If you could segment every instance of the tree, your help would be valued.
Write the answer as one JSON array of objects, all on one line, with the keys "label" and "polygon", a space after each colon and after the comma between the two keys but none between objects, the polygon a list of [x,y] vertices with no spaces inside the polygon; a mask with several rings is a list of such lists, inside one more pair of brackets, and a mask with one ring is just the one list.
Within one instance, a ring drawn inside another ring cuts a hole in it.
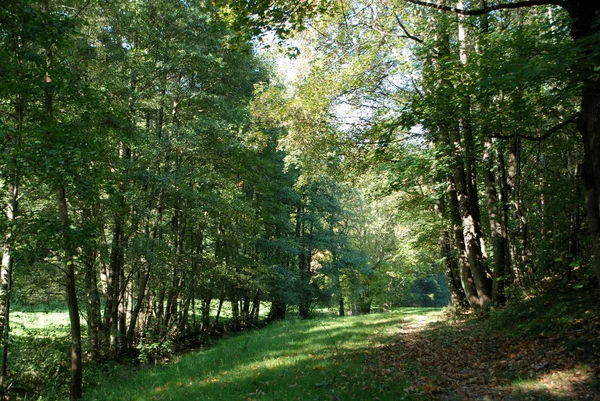
[{"label": "tree", "polygon": [[[572,63],[577,49],[565,34],[570,22],[567,15],[556,10],[550,13],[535,9],[515,11],[512,5],[501,5],[485,8],[487,12],[466,11],[456,7],[436,7],[456,13],[443,14],[418,2],[409,1],[415,6],[399,7],[390,2],[342,3],[329,14],[312,20],[313,33],[305,34],[312,42],[312,68],[299,84],[296,99],[306,96],[319,106],[312,112],[295,114],[306,115],[298,126],[290,124],[290,133],[284,142],[293,156],[302,163],[313,166],[313,161],[335,153],[342,161],[340,170],[363,171],[374,164],[412,166],[405,143],[421,144],[419,152],[432,152],[420,182],[421,196],[436,201],[429,204],[429,213],[437,213],[446,226],[438,226],[440,253],[445,261],[449,286],[456,289],[454,297],[459,303],[463,290],[474,308],[484,311],[494,302],[503,302],[505,286],[520,287],[550,273],[551,268],[538,257],[545,242],[555,235],[546,230],[551,210],[579,209],[575,186],[567,185],[563,194],[570,204],[550,197],[547,188],[562,174],[545,162],[560,156],[554,145],[555,137],[564,139],[577,116],[574,93],[563,67]],[[395,189],[405,193],[411,193],[400,172]],[[576,164],[568,163],[568,177],[575,177]],[[578,144],[573,144],[571,157],[578,158]],[[295,136],[305,126],[312,135]],[[457,265],[462,281],[457,289]],[[480,199],[480,188],[485,188],[485,198]],[[534,6],[539,2],[525,2],[520,5]],[[451,248],[448,241],[450,232],[453,238]]]},{"label": "tree", "polygon": [[[600,204],[599,200],[600,176],[600,163],[593,155],[600,151],[600,125],[595,111],[600,100],[600,80],[593,67],[598,61],[598,54],[594,49],[598,49],[598,30],[597,17],[600,10],[599,5],[586,2],[581,2],[573,0],[549,0],[502,3],[488,7],[484,1],[481,8],[469,10],[460,6],[453,7],[414,0],[407,0],[411,3],[464,15],[481,15],[504,9],[515,9],[542,5],[563,7],[571,18],[569,30],[574,42],[575,56],[577,67],[574,71],[574,79],[582,84],[581,89],[579,110],[577,114],[577,128],[582,137],[584,153],[582,181],[585,189],[586,209],[591,239],[594,251],[594,264],[597,278],[600,282]],[[573,118],[566,118],[565,122],[573,121]],[[562,122],[557,127],[563,126]]]}]

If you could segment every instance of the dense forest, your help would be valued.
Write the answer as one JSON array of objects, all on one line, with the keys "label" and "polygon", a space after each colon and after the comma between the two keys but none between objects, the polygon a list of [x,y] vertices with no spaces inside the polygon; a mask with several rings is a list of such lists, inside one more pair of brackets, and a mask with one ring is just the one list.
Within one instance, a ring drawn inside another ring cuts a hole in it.
[{"label": "dense forest", "polygon": [[294,314],[306,319],[325,307],[353,316],[400,306],[445,306],[471,310],[479,316],[535,293],[572,289],[599,294],[600,259],[600,4],[571,0],[496,1],[344,0],[202,1],[3,0],[0,10],[0,166],[2,261],[0,279],[0,336],[2,343],[0,390],[4,393],[26,376],[18,358],[34,342],[16,342],[10,312],[26,305],[60,303],[68,308],[70,351],[60,352],[70,374],[70,399],[82,396],[83,367],[144,355],[168,343],[189,348],[207,334],[242,330]]}]

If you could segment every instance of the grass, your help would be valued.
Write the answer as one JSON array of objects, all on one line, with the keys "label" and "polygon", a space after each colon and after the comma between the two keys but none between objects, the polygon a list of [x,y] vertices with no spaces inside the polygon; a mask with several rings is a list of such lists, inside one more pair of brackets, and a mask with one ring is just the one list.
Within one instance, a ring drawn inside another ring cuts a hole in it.
[{"label": "grass", "polygon": [[[600,386],[598,361],[600,324],[599,307],[595,292],[567,291],[529,297],[494,311],[484,321],[470,314],[452,318],[438,309],[406,308],[394,312],[341,318],[321,312],[312,320],[291,319],[248,332],[229,335],[212,347],[184,355],[167,365],[135,367],[113,363],[84,365],[84,401],[131,400],[286,400],[439,400],[482,399],[541,400],[600,399]],[[68,320],[66,312],[58,307],[37,307],[33,308],[15,308],[12,315],[11,372],[25,388],[39,390],[26,398],[47,401],[67,399],[68,374]],[[226,321],[228,313],[225,308],[223,315]]]},{"label": "grass", "polygon": [[[39,401],[49,401],[68,399],[68,386],[70,367],[69,355],[70,343],[70,323],[66,305],[62,302],[51,302],[34,304],[15,304],[12,308],[10,318],[10,343],[8,359],[8,384],[11,388],[20,389],[28,394],[27,399],[35,399]],[[94,364],[84,363],[84,385],[92,386],[103,380],[106,374],[122,375],[131,369],[131,366],[124,366],[113,363]],[[231,317],[231,304],[225,303],[221,312],[220,322],[226,323]],[[212,301],[211,306],[211,321],[214,322],[219,301]],[[87,344],[85,338],[86,327],[85,318],[82,317],[82,327],[84,339],[84,349]],[[261,318],[268,312],[268,304],[264,303],[261,306]],[[196,314],[199,320],[201,311],[198,302]]]},{"label": "grass", "polygon": [[368,358],[368,350],[380,346],[393,339],[394,334],[405,325],[406,321],[427,315],[433,320],[439,315],[438,310],[407,308],[392,313],[340,318],[334,317],[305,320],[293,319],[271,325],[263,329],[229,337],[212,349],[188,354],[182,357],[174,364],[148,369],[118,378],[110,377],[106,384],[87,391],[84,397],[84,401],[119,400],[126,399],[131,401],[154,400],[188,400],[192,399],[213,400],[339,400],[364,399],[383,400],[416,399],[407,393],[409,383],[385,376],[374,376],[369,373],[369,365],[378,363]]}]

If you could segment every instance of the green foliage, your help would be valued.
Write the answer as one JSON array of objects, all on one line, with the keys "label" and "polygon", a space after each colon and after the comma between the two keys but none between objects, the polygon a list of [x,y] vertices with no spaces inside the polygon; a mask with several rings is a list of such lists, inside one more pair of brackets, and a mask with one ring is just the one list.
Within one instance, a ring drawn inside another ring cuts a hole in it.
[{"label": "green foliage", "polygon": [[170,359],[174,354],[174,346],[171,341],[167,340],[168,341],[144,342],[138,346],[137,350],[139,354],[138,357],[140,363],[144,364],[161,363]]},{"label": "green foliage", "polygon": [[588,334],[579,339],[584,343],[590,341],[597,343],[596,339],[587,338],[590,328],[592,331],[597,319],[598,302],[592,291],[583,291],[571,288],[530,294],[526,299],[516,300],[505,308],[492,312],[486,324],[489,330],[501,332],[508,325],[515,328],[510,334],[517,337],[522,335],[533,336],[561,336],[574,330],[580,330]]},{"label": "green foliage", "polygon": [[448,285],[445,278],[442,274],[437,274],[439,275],[418,278],[413,281],[411,291],[413,306],[424,307],[444,307],[450,304],[450,294],[448,290]]}]

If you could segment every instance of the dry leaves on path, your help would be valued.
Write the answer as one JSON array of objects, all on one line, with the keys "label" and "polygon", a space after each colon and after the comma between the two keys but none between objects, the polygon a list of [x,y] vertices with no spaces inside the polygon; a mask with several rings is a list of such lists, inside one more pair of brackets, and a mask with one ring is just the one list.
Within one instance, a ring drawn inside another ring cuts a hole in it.
[{"label": "dry leaves on path", "polygon": [[409,379],[412,383],[410,392],[429,399],[454,400],[600,400],[600,363],[598,350],[584,354],[567,350],[564,345],[565,337],[538,336],[534,338],[510,339],[500,335],[489,335],[479,332],[470,332],[460,323],[446,327],[426,327],[426,321],[411,321],[401,329],[393,342],[372,349],[367,360],[370,366],[376,366],[376,374]]}]

